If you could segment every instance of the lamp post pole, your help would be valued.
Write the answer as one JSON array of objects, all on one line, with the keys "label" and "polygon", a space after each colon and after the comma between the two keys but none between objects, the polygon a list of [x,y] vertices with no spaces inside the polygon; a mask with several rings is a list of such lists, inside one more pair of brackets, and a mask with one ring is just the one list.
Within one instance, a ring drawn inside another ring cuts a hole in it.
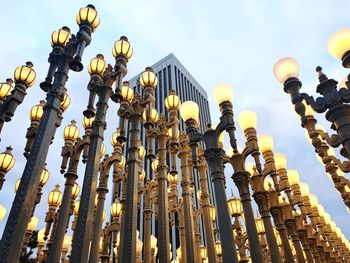
[{"label": "lamp post pole", "polygon": [[60,105],[63,98],[64,87],[67,81],[70,67],[75,71],[81,71],[81,68],[74,67],[74,62],[80,60],[86,46],[90,44],[92,31],[99,25],[91,21],[99,21],[94,7],[90,5],[79,12],[90,12],[86,10],[91,10],[92,20],[85,15],[85,20],[79,19],[80,28],[76,38],[74,38],[65,46],[59,43],[57,47],[55,45],[53,50],[60,50],[58,57],[53,51],[49,58],[56,57],[57,61],[52,61],[50,69],[55,69],[50,71],[48,75],[55,76],[53,83],[49,83],[49,89],[47,97],[47,103],[44,108],[44,113],[40,123],[39,129],[34,141],[32,149],[28,158],[21,178],[21,182],[12,206],[3,234],[0,245],[0,263],[6,263],[17,262],[20,254],[22,240],[25,234],[26,228],[30,218],[38,189],[40,180],[40,175],[45,165],[45,161],[48,153],[49,146],[56,130],[56,124],[61,113]]}]

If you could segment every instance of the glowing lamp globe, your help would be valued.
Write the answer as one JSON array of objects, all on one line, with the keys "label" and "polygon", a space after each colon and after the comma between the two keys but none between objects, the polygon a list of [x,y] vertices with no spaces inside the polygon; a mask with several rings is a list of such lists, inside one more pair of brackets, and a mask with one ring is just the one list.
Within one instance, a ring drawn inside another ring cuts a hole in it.
[{"label": "glowing lamp globe", "polygon": [[216,241],[215,244],[215,250],[217,255],[222,255],[222,249],[221,242],[220,241]]},{"label": "glowing lamp globe", "polygon": [[255,220],[255,221],[258,234],[264,234],[265,232],[264,224],[262,218],[260,217]]},{"label": "glowing lamp globe", "polygon": [[215,221],[216,219],[216,208],[214,206],[210,206],[210,217],[212,221]]},{"label": "glowing lamp globe", "polygon": [[104,72],[106,68],[107,63],[106,62],[104,59],[104,56],[101,54],[97,54],[95,58],[91,59],[88,68],[88,73],[91,75],[95,74],[99,75],[103,75]]},{"label": "glowing lamp globe", "polygon": [[280,153],[274,153],[275,166],[277,170],[281,169],[285,169],[287,165],[287,163],[286,156],[284,154]]},{"label": "glowing lamp globe", "polygon": [[120,163],[119,161],[119,166],[121,169],[125,167],[126,163],[126,160],[124,156],[122,154],[121,159]]},{"label": "glowing lamp globe", "polygon": [[327,45],[329,53],[336,58],[341,59],[344,57],[345,53],[347,53],[350,49],[350,29],[341,29],[343,30],[339,30],[332,34],[328,41]]},{"label": "glowing lamp globe", "polygon": [[122,209],[122,204],[118,202],[114,202],[111,206],[110,211],[112,217],[119,217],[121,215]]},{"label": "glowing lamp globe", "polygon": [[41,100],[38,104],[32,107],[29,116],[30,120],[32,121],[37,120],[35,121],[40,121],[43,115],[43,106],[47,103],[43,100]]},{"label": "glowing lamp globe", "polygon": [[7,211],[5,207],[4,206],[0,204],[0,223],[2,221],[6,214],[6,210]]},{"label": "glowing lamp globe", "polygon": [[299,184],[299,173],[295,170],[288,170],[287,173],[287,175],[290,186]]},{"label": "glowing lamp globe", "polygon": [[308,184],[301,182],[299,183],[300,187],[301,196],[304,197],[308,196],[309,194],[310,193]]},{"label": "glowing lamp globe", "polygon": [[241,201],[239,198],[231,197],[228,201],[228,205],[230,213],[233,216],[238,216],[242,214],[243,210],[242,206]]},{"label": "glowing lamp globe", "polygon": [[84,129],[92,128],[92,124],[95,119],[95,117],[88,118],[84,116],[83,119],[83,125]]},{"label": "glowing lamp globe", "polygon": [[21,81],[25,83],[28,87],[30,87],[34,84],[36,76],[36,73],[32,67],[33,67],[33,64],[30,62],[26,62],[26,65],[20,66],[15,69],[14,74],[14,80],[17,81]]},{"label": "glowing lamp globe", "polygon": [[137,254],[141,254],[143,246],[143,242],[139,239],[137,239],[136,246],[136,252]]},{"label": "glowing lamp globe", "polygon": [[311,194],[309,196],[311,207],[316,208],[318,207],[318,199],[315,195]]},{"label": "glowing lamp globe", "polygon": [[44,235],[45,237],[45,229],[42,229],[38,231],[38,235],[37,238],[39,245],[43,245],[45,242]]},{"label": "glowing lamp globe", "polygon": [[119,129],[117,128],[115,132],[112,134],[111,139],[111,144],[113,147],[117,145],[118,144],[118,140],[117,139],[120,135]]},{"label": "glowing lamp globe", "polygon": [[192,119],[197,121],[199,118],[199,107],[197,103],[192,101],[186,101],[180,105],[180,114],[184,122],[188,121],[188,120]]},{"label": "glowing lamp globe", "polygon": [[80,200],[79,200],[75,202],[74,205],[74,210],[73,211],[75,215],[78,215],[80,204]]},{"label": "glowing lamp globe", "polygon": [[106,147],[104,143],[101,144],[100,154],[100,158],[102,158],[106,153]]},{"label": "glowing lamp globe", "polygon": [[[158,119],[158,113],[156,109],[152,109],[151,112],[150,116],[150,120],[154,123],[156,123]],[[147,120],[147,113],[145,110],[143,113],[143,121],[146,122]]]},{"label": "glowing lamp globe", "polygon": [[294,58],[290,57],[284,57],[277,61],[273,68],[273,72],[277,80],[282,84],[284,84],[287,79],[294,77],[294,78],[298,78],[299,76],[299,67],[297,62]]},{"label": "glowing lamp globe", "polygon": [[52,47],[56,45],[66,46],[66,45],[69,41],[71,38],[70,29],[67,27],[62,27],[62,28],[57,30],[52,33],[51,38],[51,45]]},{"label": "glowing lamp globe", "polygon": [[150,241],[151,245],[151,249],[154,249],[152,250],[156,249],[157,245],[157,238],[155,236],[151,235],[151,243]]},{"label": "glowing lamp globe", "polygon": [[324,207],[320,204],[318,204],[317,207],[318,211],[320,216],[324,216],[325,211]]},{"label": "glowing lamp globe", "polygon": [[79,12],[76,18],[76,21],[79,26],[84,23],[87,23],[91,25],[94,32],[100,23],[100,19],[97,14],[97,12],[94,6],[92,5],[87,5],[86,7],[80,8]]},{"label": "glowing lamp globe", "polygon": [[263,134],[259,136],[258,143],[259,148],[262,153],[269,151],[272,151],[273,147],[273,141],[272,137],[266,134]]},{"label": "glowing lamp globe", "polygon": [[142,87],[150,86],[151,87],[155,89],[157,85],[158,81],[156,74],[153,71],[151,67],[147,67],[142,73],[140,77],[140,83]]},{"label": "glowing lamp globe", "polygon": [[17,181],[16,179],[15,188],[15,193],[17,193],[21,180],[22,179],[18,179]]},{"label": "glowing lamp globe", "polygon": [[78,127],[76,125],[76,121],[74,120],[72,120],[70,125],[67,125],[64,129],[64,139],[66,140],[70,140],[75,141],[79,136],[79,132],[80,134]]},{"label": "glowing lamp globe", "polygon": [[51,206],[57,206],[61,203],[62,199],[62,194],[59,189],[59,185],[58,184],[54,187],[56,188],[50,192],[48,196],[48,204]]},{"label": "glowing lamp globe", "polygon": [[246,129],[252,128],[256,129],[257,121],[257,117],[254,111],[244,111],[240,113],[239,113],[237,118],[238,124],[243,131],[248,130]]},{"label": "glowing lamp globe", "polygon": [[64,238],[63,243],[62,250],[64,250],[68,251],[72,243],[72,237],[68,235],[67,234]]},{"label": "glowing lamp globe", "polygon": [[177,110],[180,106],[181,102],[179,96],[175,95],[175,93],[174,91],[170,91],[170,94],[166,97],[165,102],[165,106],[167,110]]},{"label": "glowing lamp globe", "polygon": [[154,159],[152,163],[151,162],[151,166],[153,173],[157,172],[158,164],[158,159]]},{"label": "glowing lamp globe", "polygon": [[10,171],[13,167],[15,163],[15,159],[12,153],[12,149],[10,145],[9,147],[6,148],[6,151],[1,153],[0,156],[0,169],[6,172],[6,173]]},{"label": "glowing lamp globe", "polygon": [[124,56],[128,60],[132,57],[133,53],[133,49],[131,46],[130,42],[129,42],[127,37],[123,36],[121,36],[120,39],[115,42],[112,51],[112,53],[115,58],[119,56]]},{"label": "glowing lamp globe", "polygon": [[141,144],[138,148],[138,156],[140,159],[144,159],[146,155],[146,150]]},{"label": "glowing lamp globe", "polygon": [[32,217],[31,218],[27,228],[29,231],[34,231],[37,225],[39,220],[38,221],[38,217],[34,216]]},{"label": "glowing lamp globe", "polygon": [[73,187],[72,188],[72,198],[74,199],[79,195],[80,191],[80,187],[78,183],[74,183]]},{"label": "glowing lamp globe", "polygon": [[50,177],[50,172],[46,169],[48,168],[44,168],[41,174],[40,179],[40,184],[44,186],[48,181]]},{"label": "glowing lamp globe", "polygon": [[220,105],[224,102],[231,102],[232,104],[233,96],[233,89],[231,85],[227,83],[217,84],[213,89],[213,97],[215,102],[219,105]]},{"label": "glowing lamp globe", "polygon": [[145,179],[146,173],[143,169],[142,171],[139,175],[139,180],[142,181]]},{"label": "glowing lamp globe", "polygon": [[134,92],[132,88],[130,87],[130,83],[128,81],[124,81],[120,89],[120,92],[123,99],[129,102],[131,102],[134,97]]},{"label": "glowing lamp globe", "polygon": [[7,82],[4,82],[0,83],[0,98],[4,98],[10,95],[13,90],[14,89],[12,85],[13,81],[10,79],[8,79]]}]

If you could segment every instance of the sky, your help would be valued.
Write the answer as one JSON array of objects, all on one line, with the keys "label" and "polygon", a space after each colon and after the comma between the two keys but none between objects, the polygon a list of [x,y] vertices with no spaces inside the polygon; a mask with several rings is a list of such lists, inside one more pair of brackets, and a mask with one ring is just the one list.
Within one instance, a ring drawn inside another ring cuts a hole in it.
[{"label": "sky", "polygon": [[[0,193],[0,203],[10,210],[13,198],[15,181],[21,176],[26,161],[23,155],[26,129],[30,126],[29,115],[30,108],[46,97],[38,84],[45,79],[48,68],[47,58],[51,50],[50,37],[53,31],[63,26],[69,26],[72,32],[78,32],[75,17],[80,7],[94,3],[102,22],[92,37],[91,45],[87,47],[83,57],[84,70],[80,73],[70,72],[67,87],[72,103],[64,115],[61,127],[57,131],[54,142],[50,147],[47,163],[51,176],[35,213],[40,219],[37,229],[45,227],[44,215],[47,210],[47,195],[58,182],[63,193],[64,177],[60,173],[60,152],[63,145],[63,128],[73,119],[77,119],[82,136],[82,111],[86,109],[88,98],[87,85],[89,78],[86,68],[91,58],[100,53],[104,54],[106,61],[113,64],[112,45],[122,35],[127,36],[135,51],[128,65],[127,80],[170,53],[174,54],[208,93],[211,115],[214,125],[219,116],[219,110],[212,98],[212,88],[218,83],[232,83],[234,90],[234,109],[235,115],[244,110],[254,110],[258,115],[258,134],[270,134],[274,139],[274,151],[284,153],[288,160],[288,168],[298,170],[303,181],[309,184],[310,192],[317,195],[320,202],[349,240],[350,236],[349,214],[333,184],[327,177],[321,164],[317,161],[313,148],[305,139],[304,130],[292,110],[290,99],[272,73],[273,64],[281,57],[292,56],[298,60],[300,68],[300,78],[303,83],[302,91],[315,95],[317,81],[316,66],[321,65],[328,77],[340,80],[349,72],[341,67],[341,62],[328,53],[326,45],[330,35],[337,30],[348,27],[348,12],[349,2],[345,0],[327,0],[264,1],[250,0],[242,1],[148,0],[62,1],[58,2],[41,0],[31,1],[0,1],[3,7],[0,11],[3,23],[0,32],[0,81],[11,77],[16,66],[22,65],[27,61],[32,61],[37,74],[36,84],[30,88],[23,104],[19,106],[12,121],[5,124],[0,145],[0,151],[4,151],[8,145],[12,145],[16,161],[14,168],[7,174],[5,183]],[[108,140],[118,124],[117,112],[118,106],[111,101],[107,116],[108,125],[105,134],[107,153],[113,151]],[[227,191],[236,190],[231,179],[232,171],[227,169]],[[331,134],[330,125],[321,114],[315,116]],[[237,131],[240,147],[245,144],[239,127]],[[81,183],[84,169],[81,165],[78,174]],[[5,226],[7,217],[0,224],[0,234]]]}]

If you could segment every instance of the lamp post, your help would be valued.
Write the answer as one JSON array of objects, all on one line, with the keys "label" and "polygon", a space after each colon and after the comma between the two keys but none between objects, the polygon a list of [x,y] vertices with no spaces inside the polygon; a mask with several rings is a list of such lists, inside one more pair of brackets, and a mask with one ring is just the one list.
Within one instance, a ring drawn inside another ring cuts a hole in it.
[{"label": "lamp post", "polygon": [[0,154],[0,191],[2,188],[3,184],[5,180],[5,176],[13,167],[15,163],[15,159],[12,153],[12,149],[10,145],[9,147],[6,148],[6,151]]},{"label": "lamp post", "polygon": [[[127,72],[127,63],[132,55],[132,48],[126,37],[122,36],[114,45],[113,52],[115,59],[115,65],[114,70],[110,65],[105,68],[106,64],[102,55],[97,55],[96,58],[91,60],[88,68],[91,78],[88,87],[90,94],[87,108],[84,112],[84,116],[89,118],[95,116],[95,120],[92,124],[92,129],[86,167],[85,171],[81,197],[76,231],[73,240],[73,245],[71,259],[72,262],[87,262],[93,219],[93,202],[97,185],[97,177],[100,159],[100,154],[106,122],[105,120],[108,107],[108,102],[112,95],[118,94],[122,84],[122,80]],[[95,114],[94,103],[96,94],[99,98],[96,107],[96,112]],[[113,92],[112,86],[115,81],[117,92]]]},{"label": "lamp post", "polygon": [[80,61],[84,51],[85,47],[89,45],[91,41],[91,34],[99,24],[99,20],[96,9],[91,5],[80,9],[77,21],[79,28],[77,36],[69,39],[70,35],[69,29],[65,27],[53,33],[52,40],[53,52],[51,52],[49,59],[50,66],[46,80],[42,83],[41,87],[48,92],[47,99],[47,103],[44,108],[44,112],[38,130],[39,131],[35,138],[31,152],[28,158],[21,178],[21,182],[11,209],[0,244],[0,262],[18,262],[19,254],[23,237],[32,212],[30,208],[34,205],[36,194],[38,190],[41,173],[45,163],[50,143],[55,133],[61,112],[60,105],[63,99],[64,87],[68,77],[68,72],[70,68],[76,71],[81,71],[82,67]]}]

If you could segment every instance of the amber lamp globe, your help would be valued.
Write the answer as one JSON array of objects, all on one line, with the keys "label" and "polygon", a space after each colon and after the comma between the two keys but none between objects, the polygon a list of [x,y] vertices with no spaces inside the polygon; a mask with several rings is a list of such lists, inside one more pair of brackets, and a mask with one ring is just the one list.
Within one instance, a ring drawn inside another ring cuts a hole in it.
[{"label": "amber lamp globe", "polygon": [[300,182],[299,185],[300,185],[300,189],[301,195],[302,197],[306,197],[309,196],[309,187],[306,183]]},{"label": "amber lamp globe", "polygon": [[39,103],[31,108],[30,114],[29,116],[31,121],[40,121],[43,115],[43,108],[46,103],[44,100],[41,100]]},{"label": "amber lamp globe", "polygon": [[106,62],[104,59],[104,56],[101,54],[97,54],[95,58],[91,59],[88,68],[88,73],[91,75],[97,74],[98,75],[103,75],[104,72],[106,68],[107,63]]},{"label": "amber lamp globe", "polygon": [[68,235],[67,234],[64,238],[63,243],[62,250],[68,251],[72,243],[72,237]]},{"label": "amber lamp globe", "polygon": [[146,68],[142,73],[140,77],[140,83],[142,87],[150,86],[151,87],[155,89],[157,85],[158,81],[156,74],[153,71],[151,67],[146,67]]},{"label": "amber lamp globe", "polygon": [[290,57],[285,57],[283,58],[282,58],[276,62],[273,68],[273,72],[276,78],[281,84],[285,83],[287,79],[294,77],[294,78],[298,78],[299,76],[299,67],[297,62],[294,58]]},{"label": "amber lamp globe", "polygon": [[34,216],[32,217],[31,218],[27,228],[29,231],[34,231],[37,225],[39,220],[38,221],[38,217]]},{"label": "amber lamp globe", "polygon": [[13,81],[10,79],[8,79],[7,82],[4,82],[0,83],[0,98],[4,98],[10,95],[13,90],[14,89],[12,85]]},{"label": "amber lamp globe", "polygon": [[350,51],[350,29],[341,29],[343,30],[339,30],[332,34],[328,41],[327,47],[330,54],[335,57],[341,60],[343,59],[345,54],[349,51]]},{"label": "amber lamp globe", "polygon": [[[156,123],[158,120],[158,113],[156,109],[153,109],[151,110],[150,119],[152,123]],[[146,109],[143,113],[143,121],[146,122],[147,120],[147,114]]]},{"label": "amber lamp globe", "polygon": [[255,112],[251,111],[244,111],[240,113],[239,113],[237,118],[238,124],[243,131],[248,130],[246,129],[252,128],[256,129],[257,122],[257,118]]},{"label": "amber lamp globe", "polygon": [[131,102],[134,96],[134,92],[132,88],[130,87],[130,83],[128,81],[124,81],[120,89],[121,89],[121,95],[123,99],[129,102]]},{"label": "amber lamp globe", "polygon": [[44,168],[41,174],[40,180],[40,184],[44,186],[48,181],[50,177],[50,172],[46,169],[48,168]]},{"label": "amber lamp globe", "polygon": [[5,207],[4,206],[0,204],[0,223],[2,221],[6,214],[6,210],[7,211]]},{"label": "amber lamp globe", "polygon": [[154,159],[152,163],[151,162],[151,166],[153,173],[156,173],[157,172],[158,164],[158,159]]},{"label": "amber lamp globe", "polygon": [[259,148],[262,153],[269,151],[272,151],[273,147],[273,141],[272,137],[266,134],[263,134],[259,136],[258,143]]},{"label": "amber lamp globe", "polygon": [[74,183],[73,187],[72,188],[72,198],[74,199],[79,195],[80,191],[80,187],[78,183]]},{"label": "amber lamp globe", "polygon": [[30,87],[34,84],[36,76],[36,73],[32,67],[33,67],[33,64],[30,62],[26,62],[26,65],[17,67],[14,72],[14,80],[17,81],[21,81],[25,83],[28,87]]},{"label": "amber lamp globe", "polygon": [[80,200],[79,200],[75,202],[74,205],[74,210],[73,211],[75,215],[78,215],[80,204]]},{"label": "amber lamp globe", "polygon": [[264,234],[265,232],[264,224],[262,219],[261,217],[257,217],[255,221],[257,230],[258,232],[258,234]]},{"label": "amber lamp globe", "polygon": [[170,90],[169,95],[166,97],[165,102],[165,106],[167,110],[177,110],[180,106],[181,102],[179,97],[176,95],[174,90]]},{"label": "amber lamp globe", "polygon": [[287,165],[287,163],[286,156],[284,154],[280,153],[274,153],[275,166],[277,170],[281,169],[285,169]]},{"label": "amber lamp globe", "polygon": [[318,207],[318,199],[315,195],[311,194],[309,196],[311,207],[316,208]]},{"label": "amber lamp globe", "polygon": [[112,51],[112,53],[115,58],[119,56],[127,57],[125,58],[128,60],[132,57],[133,53],[133,50],[130,43],[127,38],[128,37],[122,36],[121,35],[120,39],[115,42]]},{"label": "amber lamp globe", "polygon": [[146,150],[141,144],[138,148],[138,155],[140,159],[144,159],[146,155]]},{"label": "amber lamp globe", "polygon": [[112,217],[119,217],[121,215],[122,209],[122,204],[118,202],[114,202],[111,206],[110,211]]},{"label": "amber lamp globe", "polygon": [[61,203],[62,199],[62,194],[59,189],[60,188],[58,184],[54,187],[56,188],[50,192],[48,196],[48,204],[51,206],[57,206]]},{"label": "amber lamp globe", "polygon": [[72,120],[70,125],[67,125],[64,129],[64,139],[67,140],[75,141],[79,136],[79,132],[80,134],[78,127],[76,125],[76,121],[74,120]]},{"label": "amber lamp globe", "polygon": [[222,249],[221,242],[220,241],[216,241],[215,244],[215,250],[217,255],[222,255]]},{"label": "amber lamp globe", "polygon": [[243,210],[241,202],[242,201],[238,198],[232,197],[228,200],[228,205],[230,213],[233,216],[240,216],[242,214]]},{"label": "amber lamp globe", "polygon": [[38,237],[37,235],[38,244],[40,245],[44,245],[45,243],[45,238],[44,240],[45,233],[45,229],[42,229],[38,231]]},{"label": "amber lamp globe", "polygon": [[180,114],[184,122],[185,122],[191,119],[196,120],[198,123],[199,117],[199,107],[197,103],[192,101],[186,101],[180,105]]},{"label": "amber lamp globe", "polygon": [[299,173],[295,170],[288,170],[287,173],[288,180],[290,185],[295,185],[299,184]]},{"label": "amber lamp globe", "polygon": [[126,164],[126,160],[124,156],[121,156],[121,161],[119,162],[119,166],[120,168],[124,168]]},{"label": "amber lamp globe", "polygon": [[0,154],[0,169],[6,172],[10,171],[13,167],[15,163],[15,159],[12,153],[12,149],[10,145],[9,147],[6,148],[6,151]]},{"label": "amber lamp globe", "polygon": [[224,102],[231,102],[232,104],[233,96],[233,89],[231,84],[226,83],[222,83],[217,85],[213,88],[213,97],[215,102],[219,105],[220,105]]},{"label": "amber lamp globe", "polygon": [[145,179],[146,174],[144,170],[142,170],[142,171],[139,175],[139,180],[142,181]]},{"label": "amber lamp globe", "polygon": [[62,28],[57,30],[52,33],[51,38],[51,46],[59,45],[64,46],[68,43],[71,37],[70,30],[68,27],[62,27]]},{"label": "amber lamp globe", "polygon": [[168,176],[169,185],[170,184],[177,184],[178,180],[178,176],[177,174],[173,175],[169,173]]},{"label": "amber lamp globe", "polygon": [[215,221],[216,219],[216,208],[214,206],[210,206],[210,217],[212,221]]},{"label": "amber lamp globe", "polygon": [[100,154],[100,158],[102,158],[106,153],[106,147],[104,143],[101,144]]},{"label": "amber lamp globe", "polygon": [[155,236],[151,235],[151,243],[150,241],[151,245],[151,249],[154,249],[152,250],[156,249],[157,245],[157,238]]},{"label": "amber lamp globe", "polygon": [[79,26],[83,24],[83,23],[87,23],[90,24],[94,32],[100,23],[100,19],[98,16],[94,6],[92,5],[87,5],[86,7],[82,8],[80,8],[79,12],[76,18],[76,21]]},{"label": "amber lamp globe", "polygon": [[95,117],[88,118],[84,116],[83,119],[83,125],[84,129],[92,128],[92,124],[95,119]]}]

